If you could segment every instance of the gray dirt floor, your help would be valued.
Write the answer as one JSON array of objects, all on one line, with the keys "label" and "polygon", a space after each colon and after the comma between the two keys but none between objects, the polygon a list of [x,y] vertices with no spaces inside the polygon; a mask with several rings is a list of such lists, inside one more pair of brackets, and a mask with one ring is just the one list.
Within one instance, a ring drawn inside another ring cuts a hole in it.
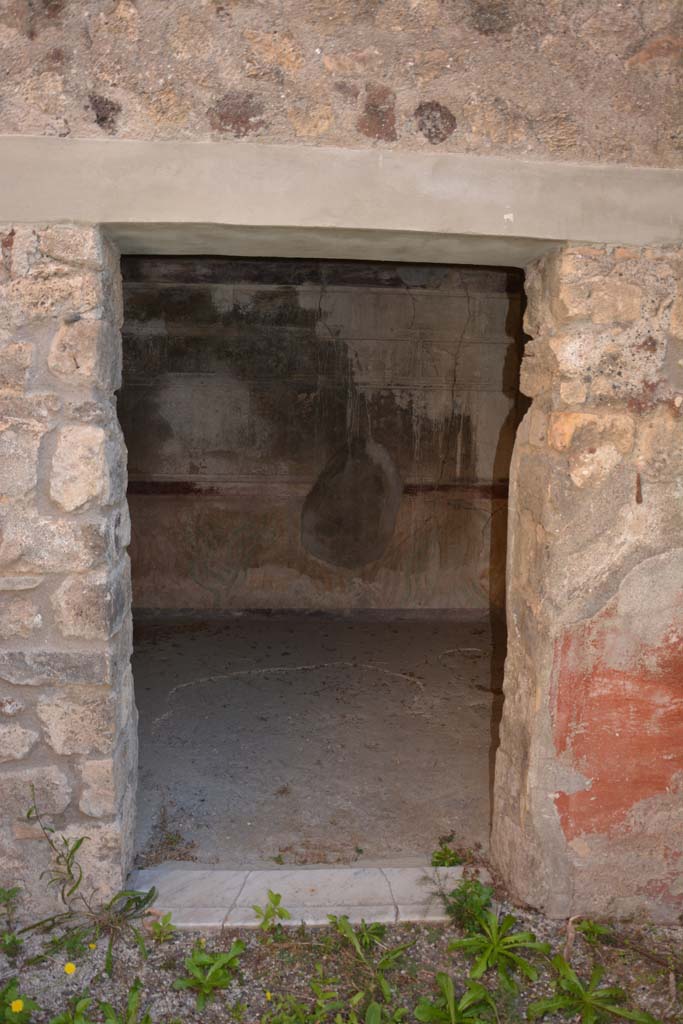
[{"label": "gray dirt floor", "polygon": [[138,618],[133,663],[140,720],[140,779],[137,840],[138,866],[175,858],[230,867],[259,867],[274,862],[287,864],[401,862],[430,855],[440,836],[453,832],[455,845],[488,847],[491,767],[500,708],[503,646],[486,619],[332,617],[322,615],[256,613],[213,618]]}]

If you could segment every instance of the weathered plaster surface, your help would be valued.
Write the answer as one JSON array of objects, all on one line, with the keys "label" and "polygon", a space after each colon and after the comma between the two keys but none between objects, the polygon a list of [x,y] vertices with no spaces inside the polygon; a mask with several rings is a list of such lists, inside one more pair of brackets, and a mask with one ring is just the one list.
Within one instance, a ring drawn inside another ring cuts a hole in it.
[{"label": "weathered plaster surface", "polygon": [[618,5],[596,0],[567,3],[556,0],[420,0],[347,0],[253,4],[232,0],[88,0],[80,2],[6,0],[0,15],[0,131],[49,135],[136,138],[250,139],[332,145],[508,154],[549,159],[620,162],[654,166],[680,165],[682,144],[679,101],[682,34],[679,8],[666,0],[646,0]]},{"label": "weathered plaster surface", "polygon": [[517,384],[522,338],[522,278],[519,272],[411,264],[130,258],[124,260],[124,373],[118,408],[129,456],[133,581],[135,605],[150,608],[486,608],[503,604],[507,473],[519,413]]},{"label": "weathered plaster surface", "polygon": [[681,799],[683,720],[683,490],[683,254],[680,249],[570,246],[530,267],[527,277],[529,341],[522,365],[522,388],[534,401],[519,430],[512,466],[508,576],[509,643],[505,685],[506,699],[496,771],[493,848],[498,865],[521,897],[558,913],[648,913],[675,920],[683,905],[680,871],[683,806]]},{"label": "weathered plaster surface", "polygon": [[38,806],[55,826],[69,836],[88,835],[82,857],[92,883],[104,896],[122,885],[131,857],[136,765],[136,722],[129,659],[131,644],[125,453],[112,394],[120,379],[121,288],[117,256],[98,228],[14,226],[0,229],[0,453],[1,457],[0,540],[0,751],[0,885],[21,884],[34,910],[52,910],[54,895],[38,877],[47,864],[48,850],[37,829],[25,820],[34,785]]}]

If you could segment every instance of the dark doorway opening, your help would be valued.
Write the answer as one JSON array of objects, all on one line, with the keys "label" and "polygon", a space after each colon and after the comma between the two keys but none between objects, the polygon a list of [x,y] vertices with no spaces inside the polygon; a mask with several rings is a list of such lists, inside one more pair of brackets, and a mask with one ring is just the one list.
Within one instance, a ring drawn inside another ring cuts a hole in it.
[{"label": "dark doorway opening", "polygon": [[206,257],[124,257],[124,380],[118,411],[128,446],[135,627],[134,671],[140,720],[139,862],[184,858],[233,866],[422,859],[446,833],[460,846],[487,845],[492,771],[501,701],[508,471],[515,431],[524,409],[517,382],[522,345],[523,274],[518,270],[422,264]]}]

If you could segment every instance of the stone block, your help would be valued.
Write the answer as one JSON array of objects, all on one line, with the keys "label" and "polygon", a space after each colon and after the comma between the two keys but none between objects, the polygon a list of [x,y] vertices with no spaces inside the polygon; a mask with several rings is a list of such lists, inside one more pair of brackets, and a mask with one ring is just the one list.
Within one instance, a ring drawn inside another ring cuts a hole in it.
[{"label": "stone block", "polygon": [[632,283],[616,278],[608,278],[593,286],[590,293],[590,316],[594,323],[603,324],[632,322],[640,317],[643,300],[643,292],[640,287]]},{"label": "stone block", "polygon": [[123,662],[127,665],[129,654],[127,645],[121,645],[118,636],[105,650],[99,651],[7,651],[0,651],[0,682],[18,686],[110,686],[121,677]]},{"label": "stone block", "polygon": [[577,380],[563,382],[560,385],[560,396],[563,402],[570,405],[581,404],[586,401],[587,391],[585,384]]},{"label": "stone block", "polygon": [[37,714],[44,728],[48,744],[56,754],[65,755],[98,753],[108,755],[112,753],[116,709],[113,700],[105,693],[92,688],[75,686],[66,691],[57,691],[42,697],[36,706]]},{"label": "stone block", "polygon": [[0,285],[0,328],[15,329],[49,318],[71,319],[79,315],[89,315],[96,318],[102,315],[105,299],[101,275],[88,270],[50,277],[29,276],[11,280]]},{"label": "stone block", "polygon": [[88,816],[97,818],[111,816],[116,813],[117,805],[117,773],[120,777],[121,768],[113,758],[96,760],[87,760],[80,767],[82,790],[79,802],[79,809]]},{"label": "stone block", "polygon": [[14,421],[12,425],[37,431],[50,429],[54,425],[56,417],[62,407],[62,400],[57,394],[44,392],[16,393],[0,393],[0,420],[10,422]]},{"label": "stone block", "polygon": [[28,224],[4,225],[0,231],[0,240],[3,258],[0,262],[0,283],[12,277],[18,277],[26,275],[39,257],[37,234],[35,227]]},{"label": "stone block", "polygon": [[121,344],[119,332],[106,320],[80,319],[63,323],[54,336],[48,355],[48,368],[56,376],[72,385],[91,384],[111,392],[121,386]]},{"label": "stone block", "polygon": [[99,517],[93,521],[46,518],[29,508],[9,508],[0,511],[0,571],[29,575],[45,572],[51,573],[87,570],[108,562],[113,555],[115,540],[113,524],[107,517]]},{"label": "stone block", "polygon": [[99,228],[88,226],[55,225],[39,229],[38,234],[38,247],[40,254],[58,262],[99,269],[104,265],[104,242]]},{"label": "stone block", "polygon": [[33,356],[33,345],[26,342],[11,342],[3,345],[0,349],[0,391],[21,391],[26,385]]},{"label": "stone block", "polygon": [[600,484],[621,461],[623,457],[614,445],[610,444],[591,446],[589,450],[580,451],[570,458],[570,476],[574,484],[578,487],[582,487],[588,484]]},{"label": "stone block", "polygon": [[13,424],[6,425],[0,422],[0,493],[6,498],[22,497],[34,489],[37,482],[37,467],[38,453],[42,432],[39,428],[33,429]]},{"label": "stone block", "polygon": [[56,449],[53,457],[50,484],[50,496],[63,510],[72,511],[95,499],[104,500],[108,484],[105,450],[106,436],[104,429],[91,425],[71,425],[59,430]]},{"label": "stone block", "polygon": [[552,413],[550,421],[550,427],[548,436],[549,444],[558,451],[565,451],[576,445],[589,446],[601,441],[610,441],[619,452],[624,453],[631,451],[634,441],[635,425],[632,417],[625,413],[603,413],[573,412],[569,411]]},{"label": "stone block", "polygon": [[581,280],[565,280],[557,278],[554,288],[549,291],[547,299],[550,312],[555,323],[560,328],[574,321],[590,318],[590,300],[591,288],[589,284]]},{"label": "stone block", "polygon": [[63,636],[93,639],[108,639],[118,630],[130,606],[131,594],[127,561],[121,571],[110,575],[103,572],[68,578],[52,596],[55,619]]},{"label": "stone block", "polygon": [[39,738],[39,733],[34,730],[25,728],[17,723],[0,724],[0,762],[20,760],[28,754]]},{"label": "stone block", "polygon": [[0,639],[4,640],[19,637],[25,638],[40,629],[43,621],[38,607],[34,601],[24,596],[0,595]]},{"label": "stone block", "polygon": [[22,576],[0,576],[0,592],[4,592],[9,591],[14,592],[34,589],[40,585],[44,578],[43,576],[20,575]]},{"label": "stone block", "polygon": [[636,448],[636,460],[639,471],[644,478],[652,480],[680,480],[683,476],[683,412],[680,407],[660,406],[639,426]]},{"label": "stone block", "polygon": [[5,819],[24,819],[33,801],[31,787],[35,787],[36,802],[40,811],[50,815],[61,814],[69,805],[71,798],[71,784],[65,773],[55,766],[34,766],[15,769],[6,767],[0,774],[0,805]]}]

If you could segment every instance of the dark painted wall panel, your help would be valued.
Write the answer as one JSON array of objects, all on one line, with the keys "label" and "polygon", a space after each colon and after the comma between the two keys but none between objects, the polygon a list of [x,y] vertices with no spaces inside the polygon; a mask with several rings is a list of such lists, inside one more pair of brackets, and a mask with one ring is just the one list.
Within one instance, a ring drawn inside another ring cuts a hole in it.
[{"label": "dark painted wall panel", "polygon": [[310,261],[124,257],[124,383],[118,407],[128,446],[133,532],[132,556],[136,604],[148,607],[485,607],[490,597],[501,600],[504,568],[499,529],[509,460],[520,409],[517,382],[521,342],[522,277],[506,270]]}]

